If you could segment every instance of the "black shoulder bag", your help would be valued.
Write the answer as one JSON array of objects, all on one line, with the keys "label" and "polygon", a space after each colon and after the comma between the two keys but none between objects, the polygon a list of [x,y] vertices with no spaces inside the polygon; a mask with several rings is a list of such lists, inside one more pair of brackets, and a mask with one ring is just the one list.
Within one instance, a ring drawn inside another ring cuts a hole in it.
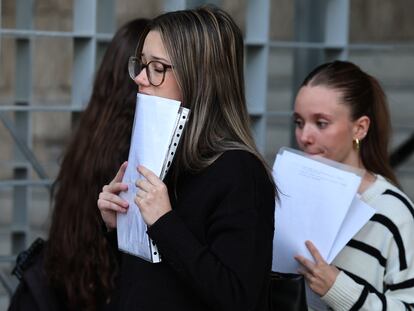
[{"label": "black shoulder bag", "polygon": [[305,284],[304,277],[299,274],[287,273],[273,272],[272,270],[271,275],[270,295],[271,297],[271,311],[307,311],[308,309],[306,299]]}]

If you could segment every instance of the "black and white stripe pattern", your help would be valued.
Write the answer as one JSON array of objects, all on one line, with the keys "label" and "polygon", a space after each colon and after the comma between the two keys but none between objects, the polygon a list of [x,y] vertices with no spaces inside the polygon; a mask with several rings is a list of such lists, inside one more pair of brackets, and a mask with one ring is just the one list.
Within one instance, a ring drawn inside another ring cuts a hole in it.
[{"label": "black and white stripe pattern", "polygon": [[376,213],[368,222],[348,243],[333,262],[346,276],[341,278],[322,299],[334,310],[341,310],[345,309],[371,311],[389,310],[393,311],[406,310],[414,310],[414,252],[410,249],[414,248],[414,208],[412,202],[397,188],[392,185],[379,175],[376,182],[362,194],[362,199],[376,209]]}]

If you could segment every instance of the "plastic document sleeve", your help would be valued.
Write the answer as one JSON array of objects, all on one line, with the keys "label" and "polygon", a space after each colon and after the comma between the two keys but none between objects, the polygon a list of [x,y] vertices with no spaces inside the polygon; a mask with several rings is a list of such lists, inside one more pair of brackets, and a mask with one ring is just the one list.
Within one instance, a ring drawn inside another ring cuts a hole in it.
[{"label": "plastic document sleeve", "polygon": [[132,135],[127,168],[122,181],[128,185],[128,191],[120,193],[120,197],[129,202],[129,207],[126,213],[118,213],[117,218],[118,248],[123,251],[151,262],[156,263],[161,261],[161,256],[156,245],[149,237],[147,233],[147,227],[143,219],[139,209],[134,200],[137,193],[136,181],[145,178],[137,172],[137,166],[142,165],[149,169],[162,179],[165,177],[170,167],[189,116],[190,111],[186,108],[180,107],[180,102],[164,98],[142,94],[138,94]]},{"label": "plastic document sleeve", "polygon": [[[161,173],[160,179],[164,179],[172,162],[177,148],[183,132],[185,126],[188,119],[189,109],[185,108],[180,108],[179,113],[178,121],[166,156]],[[151,255],[151,262],[161,262],[161,256],[155,243],[149,238],[149,244]]]}]

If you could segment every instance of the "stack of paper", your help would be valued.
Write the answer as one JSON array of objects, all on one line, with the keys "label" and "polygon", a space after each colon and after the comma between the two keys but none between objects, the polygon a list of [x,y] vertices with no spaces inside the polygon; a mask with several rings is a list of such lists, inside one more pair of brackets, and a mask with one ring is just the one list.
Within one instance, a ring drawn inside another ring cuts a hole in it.
[{"label": "stack of paper", "polygon": [[362,172],[340,163],[318,157],[311,157],[295,150],[283,147],[277,155],[273,169],[273,175],[279,190],[280,200],[276,203],[275,216],[275,231],[273,247],[273,256],[272,271],[296,273],[300,264],[294,259],[294,255],[302,255],[308,259],[314,260],[305,245],[305,240],[311,240],[318,249],[322,256],[329,264],[346,244],[374,214],[374,209],[369,206],[358,198],[357,191],[361,181]]},{"label": "stack of paper", "polygon": [[119,195],[130,203],[126,214],[117,213],[117,225],[118,245],[119,249],[152,262],[160,262],[161,258],[156,246],[149,238],[146,232],[147,227],[134,200],[137,191],[136,180],[144,178],[137,171],[137,166],[142,165],[149,169],[162,179],[165,175],[171,163],[180,138],[188,117],[189,109],[179,107],[181,102],[164,98],[142,94],[138,94],[132,135],[127,168],[123,180],[123,182],[128,184],[128,191]]}]

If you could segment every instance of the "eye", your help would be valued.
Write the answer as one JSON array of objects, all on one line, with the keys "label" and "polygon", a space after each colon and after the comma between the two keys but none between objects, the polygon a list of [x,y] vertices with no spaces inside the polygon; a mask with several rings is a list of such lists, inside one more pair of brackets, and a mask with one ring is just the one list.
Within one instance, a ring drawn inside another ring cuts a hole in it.
[{"label": "eye", "polygon": [[164,68],[163,64],[162,64],[158,62],[151,62],[151,68],[154,72],[158,73],[162,73],[164,72]]},{"label": "eye", "polygon": [[316,124],[318,128],[322,129],[326,128],[329,124],[327,121],[323,120],[319,120],[315,122],[317,123]]},{"label": "eye", "polygon": [[303,120],[299,118],[294,118],[293,121],[296,127],[302,129],[304,124]]}]

